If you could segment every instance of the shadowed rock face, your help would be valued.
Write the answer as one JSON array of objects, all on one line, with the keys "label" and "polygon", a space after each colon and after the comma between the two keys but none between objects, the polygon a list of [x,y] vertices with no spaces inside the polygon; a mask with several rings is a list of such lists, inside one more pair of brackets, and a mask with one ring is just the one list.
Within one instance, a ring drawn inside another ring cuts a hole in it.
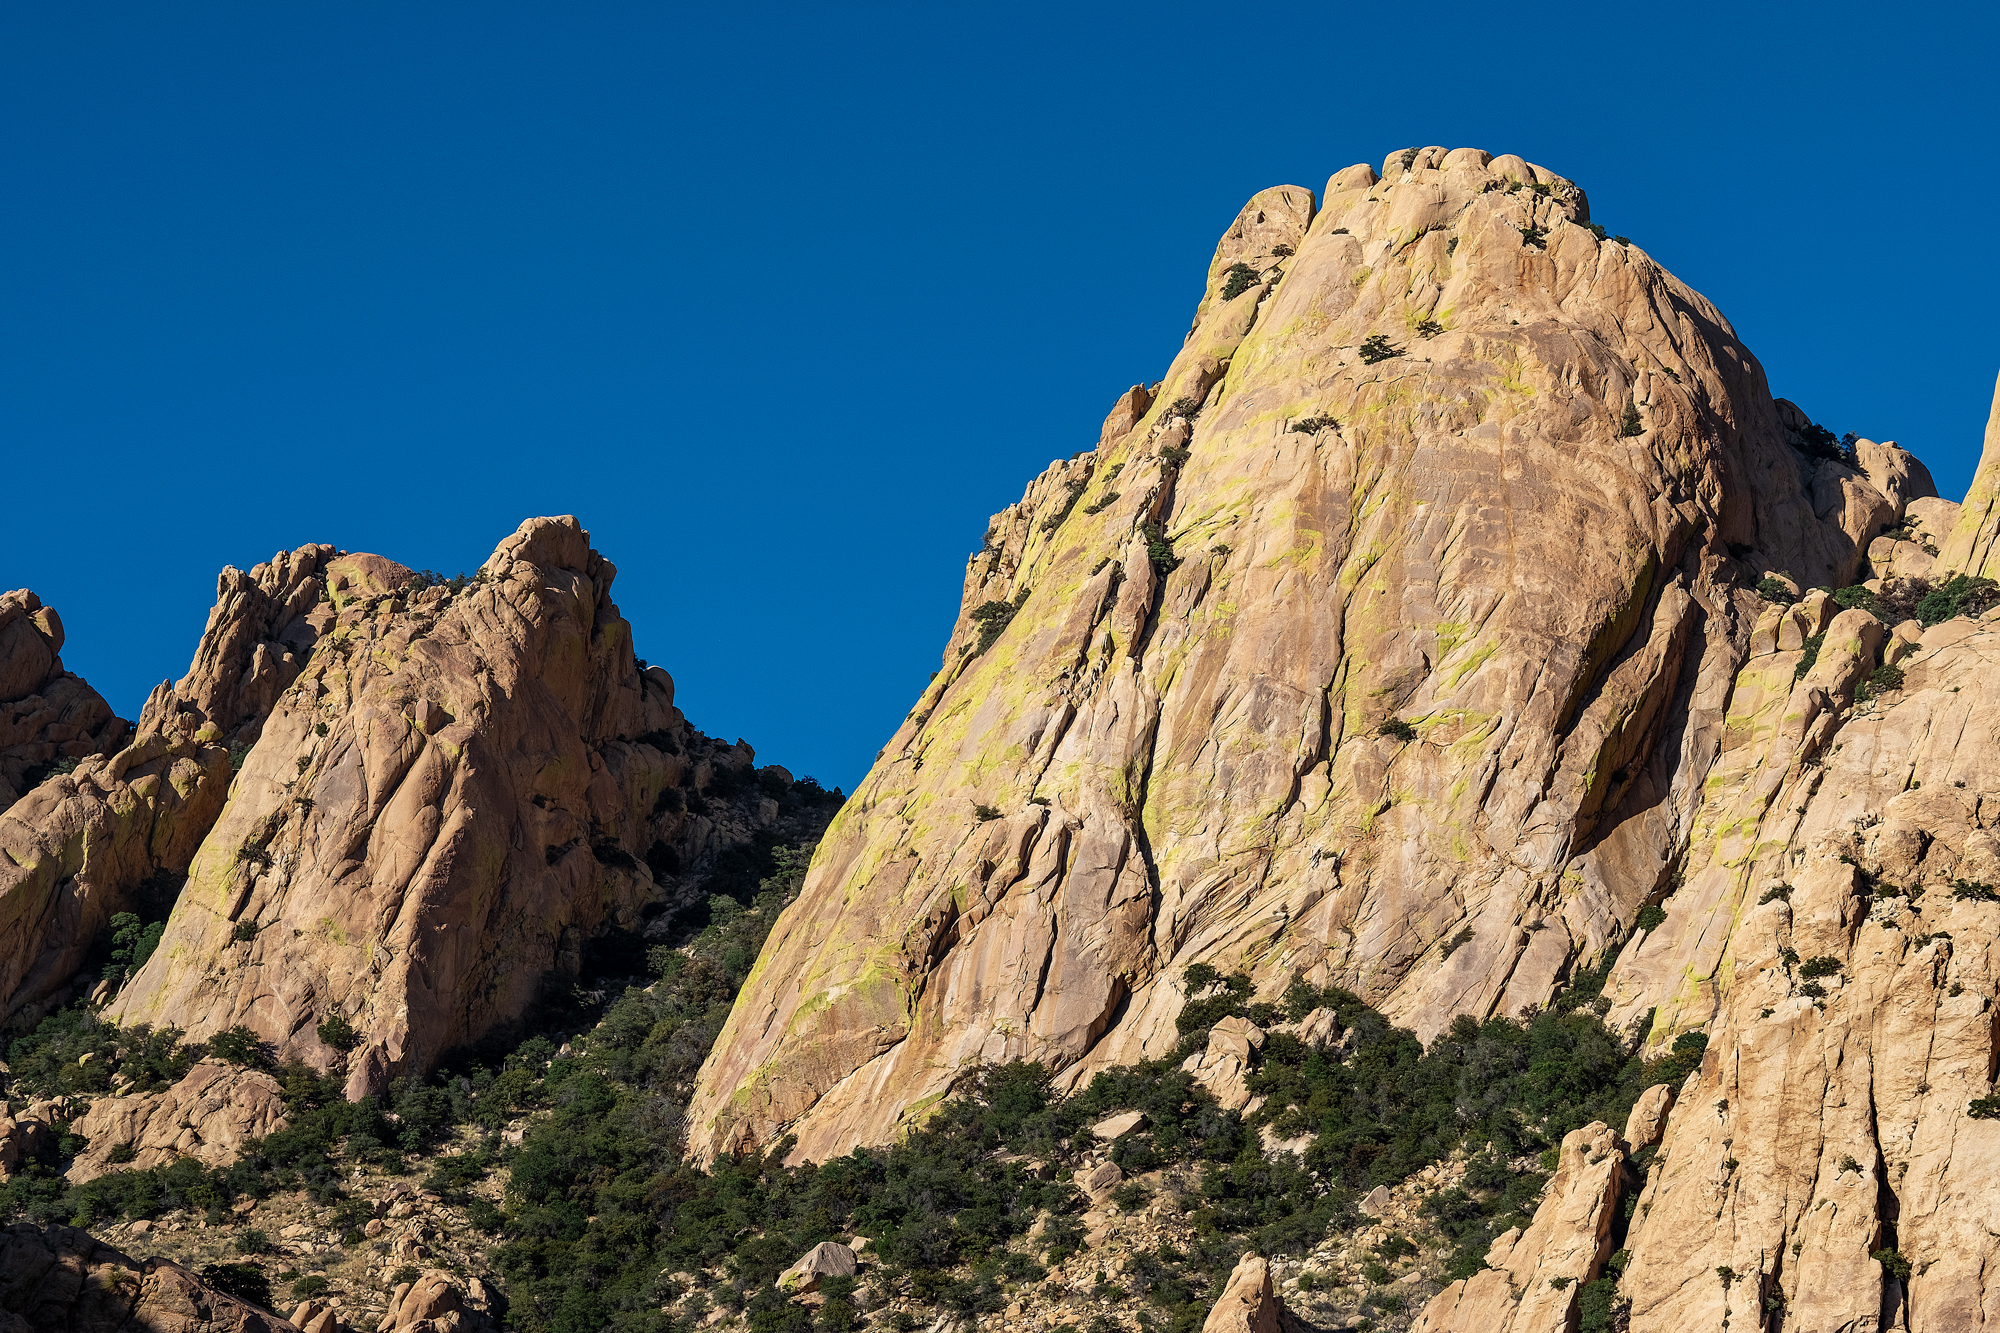
[{"label": "shadowed rock face", "polygon": [[1187,963],[1244,969],[1268,998],[1295,974],[1347,986],[1428,1036],[1459,1013],[1517,1012],[1542,1001],[1577,964],[1623,944],[1641,902],[1665,886],[1687,839],[1763,604],[1749,589],[1774,570],[1807,585],[1850,583],[1870,542],[1926,484],[1907,453],[1871,443],[1866,463],[1886,484],[1794,449],[1804,415],[1771,397],[1761,369],[1717,310],[1634,247],[1598,238],[1575,186],[1518,158],[1427,148],[1335,174],[1321,202],[1296,185],[1257,194],[1220,241],[1187,343],[1157,386],[1135,387],[1115,404],[1095,448],[1050,465],[968,562],[962,610],[939,672],[822,843],[803,895],[780,921],[701,1077],[692,1148],[705,1155],[795,1132],[802,1158],[885,1140],[977,1060],[1043,1059],[1071,1078],[1171,1048]]},{"label": "shadowed rock face", "polygon": [[116,1333],[137,1329],[179,1333],[297,1333],[296,1325],[207,1287],[185,1270],[165,1260],[133,1260],[78,1229],[17,1224],[0,1229],[0,1333],[49,1333],[50,1329],[80,1333]]},{"label": "shadowed rock face", "polygon": [[748,747],[719,748],[686,726],[665,671],[638,667],[628,626],[608,596],[616,569],[594,551],[575,519],[532,519],[498,548],[468,587],[407,590],[408,571],[389,562],[308,547],[292,554],[298,584],[225,578],[215,624],[255,619],[289,649],[239,634],[207,651],[169,697],[157,693],[147,716],[190,716],[255,737],[232,787],[228,806],[203,842],[158,950],[110,1009],[117,1021],[179,1025],[197,1039],[241,1023],[288,1055],[328,1068],[342,1059],[315,1035],[322,1020],[339,1013],[362,1035],[347,1065],[350,1094],[358,1097],[521,1014],[551,976],[574,975],[582,942],[610,924],[633,929],[664,892],[645,862],[700,832],[680,793],[720,767],[748,768]]}]

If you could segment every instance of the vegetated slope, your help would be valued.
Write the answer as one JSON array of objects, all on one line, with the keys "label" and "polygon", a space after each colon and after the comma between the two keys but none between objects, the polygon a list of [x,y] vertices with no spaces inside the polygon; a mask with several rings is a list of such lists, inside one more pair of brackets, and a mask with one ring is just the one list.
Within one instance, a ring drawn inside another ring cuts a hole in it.
[{"label": "vegetated slope", "polygon": [[938,673],[824,840],[800,900],[779,924],[702,1077],[691,1146],[705,1157],[797,1137],[797,1156],[818,1159],[893,1137],[983,1062],[1038,1060],[1078,1087],[1097,1069],[1166,1054],[1190,963],[1244,971],[1267,999],[1294,977],[1345,988],[1427,1037],[1461,1014],[1520,1013],[1546,1001],[1566,976],[1626,942],[1641,906],[1665,890],[1687,845],[1770,575],[1838,587],[1858,577],[1868,544],[1928,487],[1921,465],[1893,446],[1846,446],[1770,394],[1759,366],[1715,309],[1624,239],[1604,236],[1573,183],[1517,158],[1423,148],[1335,174],[1322,204],[1296,185],[1258,193],[1219,242],[1188,341],[1160,382],[1122,396],[1092,449],[1051,465],[969,560],[960,618]]}]

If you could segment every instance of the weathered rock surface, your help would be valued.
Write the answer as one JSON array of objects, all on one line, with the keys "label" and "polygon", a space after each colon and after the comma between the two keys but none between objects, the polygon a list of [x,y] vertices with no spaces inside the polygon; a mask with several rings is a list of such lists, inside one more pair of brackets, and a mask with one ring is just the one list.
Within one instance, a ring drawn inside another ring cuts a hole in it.
[{"label": "weathered rock surface", "polygon": [[443,1272],[429,1271],[413,1283],[401,1284],[392,1293],[390,1307],[377,1326],[379,1333],[497,1333],[500,1325],[492,1312]]},{"label": "weathered rock surface", "polygon": [[828,1277],[853,1277],[858,1271],[857,1255],[853,1249],[837,1242],[820,1242],[778,1276],[777,1285],[793,1291],[806,1292],[817,1290],[822,1280]]},{"label": "weathered rock surface", "polygon": [[64,670],[59,656],[65,637],[60,616],[26,588],[0,594],[0,813],[41,780],[55,762],[111,753],[131,731],[131,724],[115,716],[109,704],[81,678]]},{"label": "weathered rock surface", "polygon": [[54,1145],[55,1136],[46,1123],[24,1115],[17,1117],[0,1109],[0,1183],[9,1179],[24,1161],[41,1155]]},{"label": "weathered rock surface", "polygon": [[1244,1111],[1253,1100],[1244,1080],[1255,1064],[1255,1052],[1262,1048],[1266,1034],[1245,1018],[1225,1018],[1212,1028],[1205,1048],[1186,1058],[1181,1067],[1192,1074],[1196,1082],[1208,1090],[1225,1110]]},{"label": "weathered rock surface", "polygon": [[362,1035],[346,1066],[349,1093],[358,1097],[519,1015],[546,983],[575,975],[583,942],[607,926],[641,929],[686,863],[728,841],[700,795],[723,774],[747,776],[754,760],[747,746],[712,743],[685,723],[666,672],[635,661],[629,628],[608,596],[615,572],[573,518],[530,520],[498,548],[467,587],[416,587],[394,562],[310,546],[246,576],[224,571],[217,610],[190,674],[149,701],[142,728],[172,719],[249,745],[223,812],[200,846],[159,948],[109,1010],[119,1023],[176,1024],[196,1040],[241,1023],[276,1049],[328,1069],[343,1061],[316,1036],[319,1023],[339,1013]]},{"label": "weathered rock surface", "polygon": [[1996,380],[1995,394],[1986,429],[1981,460],[1951,532],[1942,545],[1939,561],[1945,568],[1971,575],[2000,579],[2000,380]]},{"label": "weathered rock surface", "polygon": [[1576,1302],[1583,1285],[1599,1276],[1610,1253],[1611,1230],[1623,1179],[1624,1153],[1616,1134],[1600,1122],[1567,1134],[1562,1144],[1559,1163],[1528,1230],[1503,1233],[1488,1251],[1486,1270],[1455,1282],[1436,1295],[1412,1326],[1412,1333],[1539,1333],[1576,1327]]},{"label": "weathered rock surface", "polygon": [[1298,1327],[1275,1292],[1268,1262],[1259,1255],[1246,1254],[1239,1261],[1203,1326],[1203,1333],[1288,1333]]},{"label": "weathered rock surface", "polygon": [[1771,397],[1761,370],[1718,311],[1634,247],[1600,239],[1573,184],[1515,157],[1432,147],[1336,174],[1321,205],[1296,185],[1260,192],[1219,243],[1192,331],[1161,383],[1122,395],[1091,450],[1053,464],[991,527],[966,572],[961,616],[939,671],[822,844],[803,895],[782,919],[702,1074],[690,1147],[702,1156],[796,1132],[803,1159],[886,1139],[975,1060],[1042,1059],[1070,1079],[1172,1048],[1188,963],[1246,970],[1269,999],[1295,974],[1345,986],[1428,1036],[1459,1013],[1524,1012],[1580,963],[1624,943],[1640,904],[1663,889],[1686,842],[1763,604],[1750,589],[1779,570],[1805,585],[1845,585],[1923,482],[1891,445],[1870,453],[1894,499],[1859,472],[1803,454],[1805,415]]},{"label": "weathered rock surface", "polygon": [[[71,1125],[71,1131],[88,1139],[88,1148],[76,1156],[66,1176],[79,1184],[122,1166],[140,1171],[188,1155],[214,1167],[235,1161],[245,1143],[287,1128],[281,1088],[272,1076],[215,1059],[199,1061],[186,1076],[162,1094],[97,1098]],[[110,1156],[119,1147],[130,1147],[134,1154],[125,1163],[114,1163]]]},{"label": "weathered rock surface", "polygon": [[77,1229],[16,1224],[0,1228],[0,1333],[125,1333],[129,1330],[147,1330],[151,1333],[300,1333],[293,1323],[206,1287],[189,1272],[166,1261],[132,1259]]}]

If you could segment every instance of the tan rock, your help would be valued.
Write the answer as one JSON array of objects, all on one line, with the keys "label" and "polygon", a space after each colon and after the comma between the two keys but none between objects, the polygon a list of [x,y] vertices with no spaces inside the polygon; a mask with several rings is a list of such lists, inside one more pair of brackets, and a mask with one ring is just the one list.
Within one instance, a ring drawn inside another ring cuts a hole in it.
[{"label": "tan rock", "polygon": [[1274,1289],[1268,1260],[1254,1254],[1244,1254],[1232,1272],[1223,1291],[1203,1325],[1203,1333],[1288,1333],[1298,1327]]},{"label": "tan rock", "polygon": [[[401,596],[409,571],[380,557],[306,547],[246,575],[226,570],[195,667],[174,687],[155,692],[141,728],[181,718],[253,743],[235,776],[228,808],[203,839],[159,950],[106,1011],[118,1023],[177,1024],[196,1040],[241,1023],[286,1057],[345,1071],[351,1096],[380,1091],[399,1072],[425,1070],[438,1053],[519,1015],[551,974],[575,973],[584,940],[611,924],[636,930],[680,867],[700,864],[756,831],[733,803],[695,815],[685,794],[755,762],[748,745],[720,746],[686,726],[664,670],[639,671],[628,626],[608,596],[616,572],[572,517],[524,522],[461,591],[439,586]],[[318,1042],[317,1025],[338,1012],[362,1035],[347,1058]]]},{"label": "tan rock", "polygon": [[1125,1173],[1115,1162],[1104,1161],[1074,1177],[1077,1187],[1089,1198],[1093,1205],[1101,1207],[1110,1196],[1125,1180]]},{"label": "tan rock", "polygon": [[1628,1152],[1636,1152],[1659,1143],[1664,1135],[1668,1115],[1674,1103],[1674,1089],[1665,1083],[1647,1089],[1639,1098],[1628,1115],[1623,1137]]},{"label": "tan rock", "polygon": [[44,1330],[107,1333],[128,1329],[158,1330],[162,1333],[302,1333],[293,1324],[202,1285],[191,1273],[163,1259],[133,1260],[82,1231],[60,1226],[43,1228],[21,1223],[0,1228],[0,1329],[8,1333],[40,1333]]},{"label": "tan rock", "polygon": [[448,1274],[428,1270],[414,1283],[398,1285],[392,1294],[389,1308],[377,1325],[378,1333],[499,1333],[500,1326],[489,1310],[469,1299],[469,1292],[459,1287]]},{"label": "tan rock", "polygon": [[[234,1162],[245,1144],[287,1127],[281,1088],[270,1075],[209,1058],[195,1064],[182,1080],[162,1094],[98,1098],[72,1123],[72,1131],[88,1139],[90,1146],[76,1157],[66,1176],[74,1183],[88,1181],[120,1167],[141,1170],[168,1163],[178,1157],[193,1157],[213,1167]],[[124,1164],[113,1163],[109,1155],[122,1145],[134,1149],[136,1154]]]},{"label": "tan rock", "polygon": [[54,1133],[45,1122],[23,1115],[18,1118],[5,1113],[4,1104],[0,1104],[0,1182],[9,1179],[26,1160],[42,1155],[54,1146]]},{"label": "tan rock", "polygon": [[778,1276],[777,1284],[787,1289],[802,1292],[816,1291],[825,1277],[852,1277],[859,1271],[856,1250],[836,1242],[820,1242]]},{"label": "tan rock", "polygon": [[1455,1281],[1434,1297],[1411,1327],[1415,1333],[1506,1333],[1574,1328],[1576,1303],[1583,1285],[1599,1276],[1610,1253],[1611,1230],[1622,1185],[1624,1154],[1614,1133],[1601,1122],[1568,1133],[1561,1147],[1559,1163],[1527,1232],[1503,1234],[1487,1253],[1488,1268],[1470,1278]]},{"label": "tan rock", "polygon": [[[1636,249],[1596,238],[1581,190],[1521,159],[1427,148],[1335,175],[1323,210],[1291,185],[1254,196],[1217,245],[1193,328],[1143,414],[1093,451],[1050,466],[968,561],[961,610],[941,667],[818,852],[803,895],[783,916],[699,1079],[689,1146],[701,1158],[795,1133],[801,1160],[887,1139],[977,1061],[1041,1060],[1075,1088],[1097,1069],[1171,1051],[1187,964],[1249,970],[1260,999],[1275,1000],[1294,975],[1346,987],[1427,1037],[1459,1014],[1526,1013],[1578,966],[1625,942],[1640,905],[1663,886],[1698,807],[1761,603],[1744,571],[1781,570],[1806,586],[1848,583],[1896,506],[1852,469],[1811,464],[1790,443],[1804,415],[1785,416],[1719,312]],[[1018,609],[983,653],[975,610],[998,601]],[[1227,274],[1241,262],[1260,282],[1225,300]],[[1378,335],[1402,355],[1371,365],[1358,349]],[[1619,433],[1632,406],[1642,433]]]},{"label": "tan rock", "polygon": [[1243,1110],[1253,1101],[1244,1079],[1254,1066],[1255,1052],[1264,1045],[1265,1033],[1244,1018],[1232,1017],[1221,1020],[1211,1029],[1206,1047],[1185,1060],[1180,1067],[1194,1075],[1196,1081],[1210,1092],[1225,1110]]},{"label": "tan rock", "polygon": [[62,623],[54,608],[43,605],[32,591],[23,589],[0,594],[0,811],[5,811],[17,798],[46,777],[50,766],[61,759],[73,761],[113,752],[131,731],[131,724],[114,716],[109,704],[81,678],[64,670],[59,654],[65,640]]},{"label": "tan rock", "polygon": [[1996,390],[1985,431],[1983,453],[1956,521],[1938,556],[1942,568],[1981,577],[2000,577],[2000,380],[1996,380]]}]

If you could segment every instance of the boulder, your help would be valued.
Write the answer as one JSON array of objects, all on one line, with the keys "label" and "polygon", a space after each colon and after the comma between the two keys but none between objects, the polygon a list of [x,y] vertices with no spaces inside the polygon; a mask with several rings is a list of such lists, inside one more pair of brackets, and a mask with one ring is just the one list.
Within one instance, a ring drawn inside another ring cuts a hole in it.
[{"label": "boulder", "polygon": [[64,670],[60,656],[65,634],[59,615],[27,588],[0,594],[0,812],[47,776],[56,762],[112,753],[130,732],[132,724],[116,717],[108,703],[81,678]]},{"label": "boulder", "polygon": [[858,1271],[857,1253],[852,1247],[835,1242],[820,1242],[778,1276],[777,1282],[780,1286],[792,1291],[807,1292],[817,1290],[825,1277],[853,1277]]},{"label": "boulder", "polygon": [[501,1325],[491,1298],[476,1278],[461,1288],[448,1274],[431,1269],[413,1283],[399,1284],[392,1293],[388,1309],[376,1325],[377,1333],[499,1333]]},{"label": "boulder", "polygon": [[55,1134],[45,1122],[24,1115],[17,1117],[5,1113],[4,1103],[0,1103],[0,1182],[7,1180],[26,1160],[43,1155],[55,1145]]},{"label": "boulder", "polygon": [[1628,1116],[1623,1135],[1627,1150],[1634,1153],[1659,1143],[1664,1136],[1668,1117],[1674,1102],[1674,1090],[1670,1085],[1660,1084],[1646,1089],[1635,1103]]},{"label": "boulder", "polygon": [[1244,1079],[1254,1066],[1256,1052],[1262,1048],[1267,1035],[1245,1018],[1229,1017],[1217,1022],[1211,1029],[1207,1043],[1203,1050],[1187,1057],[1180,1067],[1193,1074],[1196,1082],[1208,1090],[1225,1110],[1242,1111],[1250,1107],[1253,1100]]},{"label": "boulder", "polygon": [[1583,1286],[1600,1275],[1610,1254],[1610,1236],[1624,1175],[1624,1154],[1613,1131],[1600,1122],[1569,1133],[1561,1145],[1559,1162],[1527,1231],[1510,1230],[1496,1240],[1486,1256],[1488,1267],[1471,1278],[1456,1280],[1434,1297],[1411,1326],[1412,1333],[1538,1333],[1577,1327],[1576,1303]]},{"label": "boulder", "polygon": [[1145,1117],[1144,1113],[1139,1111],[1128,1111],[1101,1120],[1091,1125],[1091,1132],[1098,1139],[1107,1142],[1113,1141],[1137,1128],[1144,1123]]},{"label": "boulder", "polygon": [[1102,1206],[1125,1179],[1124,1171],[1115,1162],[1103,1161],[1076,1175],[1075,1184],[1089,1199],[1094,1206]]}]

